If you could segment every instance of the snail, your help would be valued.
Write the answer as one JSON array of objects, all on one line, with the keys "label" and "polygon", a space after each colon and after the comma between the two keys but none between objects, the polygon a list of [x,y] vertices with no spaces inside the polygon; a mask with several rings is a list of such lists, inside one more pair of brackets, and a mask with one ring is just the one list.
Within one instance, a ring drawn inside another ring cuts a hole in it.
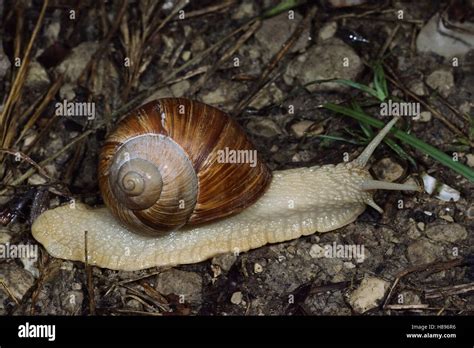
[{"label": "snail", "polygon": [[86,262],[91,265],[117,270],[137,270],[158,266],[196,263],[223,253],[242,252],[271,243],[282,242],[318,232],[332,231],[355,221],[368,205],[383,213],[372,197],[374,190],[419,190],[415,184],[402,184],[373,180],[366,167],[371,154],[398,119],[391,119],[356,159],[350,162],[292,169],[271,172],[263,161],[257,156],[257,163],[239,163],[222,157],[222,151],[238,151],[255,151],[250,141],[236,121],[222,111],[202,103],[182,98],[165,98],[150,102],[133,111],[122,120],[106,140],[99,157],[98,182],[106,207],[91,208],[84,204],[64,205],[47,211],[40,215],[32,225],[32,235],[53,257]]}]

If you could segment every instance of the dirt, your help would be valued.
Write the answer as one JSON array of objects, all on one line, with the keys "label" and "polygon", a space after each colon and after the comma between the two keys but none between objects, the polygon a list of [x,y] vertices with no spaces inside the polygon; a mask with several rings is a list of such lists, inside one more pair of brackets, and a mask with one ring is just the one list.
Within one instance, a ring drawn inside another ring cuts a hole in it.
[{"label": "dirt", "polygon": [[[33,263],[17,258],[0,259],[0,314],[118,315],[122,314],[205,315],[377,315],[474,314],[472,257],[474,237],[473,183],[422,153],[404,146],[417,163],[416,167],[401,159],[383,144],[376,151],[372,163],[390,163],[374,171],[384,178],[391,177],[386,171],[396,167],[398,182],[410,177],[417,179],[425,171],[461,193],[457,202],[446,202],[425,193],[377,192],[374,199],[384,210],[383,215],[369,207],[355,222],[335,231],[262,247],[239,255],[224,255],[196,264],[131,272],[114,271],[53,258],[39,245],[39,259]],[[185,19],[177,19],[177,13],[143,47],[126,44],[125,26],[132,37],[139,29],[140,9],[136,2],[130,2],[121,27],[105,47],[84,80],[77,82],[87,60],[103,40],[118,14],[120,2],[107,3],[105,14],[94,1],[84,2],[81,9],[71,8],[73,1],[52,2],[31,51],[36,70],[27,80],[19,113],[40,100],[66,66],[70,66],[60,88],[15,150],[26,151],[37,163],[52,155],[143,91],[153,92],[153,96],[184,96],[204,101],[229,112],[235,111],[239,102],[246,98],[286,38],[269,43],[275,25],[281,35],[292,32],[309,11],[309,4],[295,8],[295,21],[289,21],[287,13],[263,21],[262,29],[248,39],[228,60],[219,61],[225,51],[235,45],[239,35],[227,40],[219,49],[178,73],[175,78],[194,71],[197,75],[156,88],[169,75],[253,17],[276,5],[277,1],[231,2],[219,10],[212,1],[194,2],[184,8]],[[395,10],[364,14],[368,9],[379,8],[372,3],[347,9],[334,9],[321,5],[295,46],[278,61],[270,83],[236,117],[272,170],[341,162],[347,154],[354,159],[364,145],[320,138],[319,133],[353,139],[345,130],[359,131],[359,123],[320,107],[325,102],[350,102],[352,97],[364,104],[370,99],[358,91],[332,83],[324,88],[302,88],[307,79],[341,77],[332,74],[331,60],[338,56],[337,46],[362,62],[369,62],[375,58],[396,26],[401,25],[386,49],[384,62],[395,70],[402,87],[429,80],[431,87],[422,85],[422,98],[456,127],[466,131],[466,122],[451,111],[450,107],[439,98],[435,88],[454,109],[472,113],[473,88],[472,51],[459,59],[459,66],[453,66],[452,61],[429,52],[418,53],[414,45],[416,34],[432,15],[446,7],[447,3],[392,1],[385,10]],[[48,173],[62,184],[49,191],[49,200],[42,203],[45,208],[67,201],[70,196],[92,205],[102,204],[96,180],[97,155],[106,134],[121,115],[114,115],[99,130],[92,132],[80,146],[71,147],[47,165]],[[429,121],[419,122],[404,117],[405,124],[415,136],[466,163],[473,148],[459,143],[459,137],[433,114]],[[3,101],[11,87],[11,75],[5,65],[5,56],[13,63],[14,43],[18,38],[12,20],[4,21],[17,2],[6,1],[3,5],[0,59],[3,82],[0,91]],[[27,148],[54,117],[55,103],[65,99],[95,102],[97,118],[58,117],[31,150]],[[13,221],[0,229],[1,243],[38,245],[30,234],[29,207]],[[12,199],[44,186],[45,180],[39,176],[32,176],[0,196],[4,208],[12,206]],[[23,31],[19,35],[25,47],[41,9],[38,2],[25,2]],[[2,163],[2,188],[30,168],[28,164],[19,164],[7,157]],[[369,85],[372,77],[370,69],[360,64],[344,76]],[[324,252],[343,246],[363,247],[362,257],[344,257]],[[444,289],[470,283],[470,291],[435,297],[425,296],[433,289]],[[292,125],[305,120],[313,121],[319,131],[306,136],[292,132]],[[154,15],[163,21],[178,1],[167,1],[154,9]],[[135,55],[142,52],[141,69],[133,76],[124,59]],[[314,54],[325,55],[324,46],[337,48],[313,67],[303,62]],[[337,22],[338,32],[317,36],[325,24]],[[375,116],[380,106],[372,99],[364,110]],[[210,69],[217,66],[202,86],[200,68]],[[402,89],[389,83],[391,93],[405,99]],[[351,31],[366,39],[368,43],[349,39]],[[446,82],[432,81],[439,75],[453,83],[448,89]],[[27,121],[21,118],[16,126],[18,135]],[[404,21],[399,21],[394,14],[403,9]],[[204,15],[192,15],[203,9],[209,9]],[[78,18],[69,19],[73,9]]]}]

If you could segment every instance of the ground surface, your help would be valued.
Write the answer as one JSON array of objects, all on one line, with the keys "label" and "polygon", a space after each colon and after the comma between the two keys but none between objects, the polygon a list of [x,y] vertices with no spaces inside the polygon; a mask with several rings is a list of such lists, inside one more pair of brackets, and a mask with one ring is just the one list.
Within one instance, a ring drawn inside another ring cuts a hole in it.
[{"label": "ground surface", "polygon": [[[33,46],[30,71],[23,86],[22,105],[15,113],[33,115],[27,108],[44,99],[48,101],[34,124],[15,146],[38,163],[61,150],[74,139],[104,122],[109,131],[119,115],[111,114],[144,91],[153,92],[153,97],[187,96],[230,111],[250,135],[257,149],[272,170],[342,162],[346,153],[354,159],[364,145],[324,139],[316,135],[337,135],[354,140],[344,129],[360,132],[357,122],[321,108],[323,102],[349,102],[351,97],[370,105],[365,111],[377,116],[378,103],[357,91],[332,84],[302,86],[317,79],[341,77],[369,84],[372,72],[362,62],[369,62],[382,51],[400,86],[389,85],[393,95],[412,101],[403,89],[411,90],[464,132],[469,124],[450,109],[472,112],[473,77],[472,52],[459,56],[459,65],[454,67],[451,60],[429,52],[417,53],[415,39],[422,26],[446,4],[392,2],[342,10],[319,6],[315,14],[305,5],[296,9],[292,20],[287,13],[245,26],[250,19],[277,5],[277,1],[194,2],[184,8],[185,19],[177,19],[180,12],[163,21],[178,4],[173,0],[159,6],[129,3],[119,27],[104,44],[104,40],[120,14],[120,1],[105,9],[92,1],[77,9],[64,0],[50,5]],[[19,259],[0,259],[0,314],[141,314],[270,315],[280,314],[347,315],[358,313],[394,315],[419,314],[472,314],[474,304],[472,299],[473,183],[421,153],[405,147],[417,162],[416,168],[382,145],[372,160],[374,171],[379,178],[391,177],[401,182],[408,176],[417,178],[424,170],[461,193],[458,202],[446,202],[425,193],[378,192],[374,198],[385,211],[383,215],[369,208],[355,222],[339,230],[265,247],[235,256],[225,255],[197,264],[135,272],[119,272],[51,258],[41,247],[39,260],[27,265]],[[63,183],[49,192],[51,207],[67,200],[56,193],[65,193],[93,205],[102,203],[96,181],[97,154],[107,131],[102,127],[43,166],[51,177]],[[3,50],[0,54],[1,95],[6,96],[12,87],[10,65],[19,39],[24,50],[42,8],[27,2],[13,12],[11,2],[3,3]],[[450,155],[455,152],[463,164],[473,160],[470,146],[456,147],[456,135],[432,113],[424,114],[423,120],[405,120],[412,133]],[[96,102],[96,119],[54,116],[56,101],[72,100]],[[30,223],[19,218],[0,230],[0,242],[37,244],[30,234]],[[36,174],[16,184],[18,190],[3,191],[2,204],[48,182]],[[363,259],[328,257],[321,250],[334,245],[364,246]],[[30,167],[26,164],[19,165],[9,158],[1,167],[2,184],[9,185]],[[295,44],[277,60],[267,78],[268,64],[294,32]],[[21,116],[16,124],[15,140],[28,122]],[[24,20],[19,34],[12,21],[19,12]],[[350,40],[348,30],[353,30],[370,43]],[[206,50],[240,27],[240,32],[226,39],[208,54]],[[126,57],[141,63],[124,68]],[[49,97],[43,97],[53,84],[59,84]],[[336,63],[349,56],[347,68]],[[403,20],[397,19],[398,10],[403,10]],[[249,103],[243,103],[247,97],[257,94]]]}]

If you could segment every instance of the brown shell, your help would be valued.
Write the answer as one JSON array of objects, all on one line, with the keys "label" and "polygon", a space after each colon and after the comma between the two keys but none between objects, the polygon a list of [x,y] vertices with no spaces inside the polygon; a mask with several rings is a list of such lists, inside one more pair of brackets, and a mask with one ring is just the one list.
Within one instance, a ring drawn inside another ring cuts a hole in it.
[{"label": "brown shell", "polygon": [[[254,150],[253,146],[239,125],[225,113],[215,108],[199,102],[181,98],[166,98],[150,102],[131,112],[108,137],[101,151],[99,165],[99,184],[105,203],[122,222],[140,232],[160,232],[174,230],[186,224],[198,224],[221,218],[241,211],[256,201],[265,191],[271,180],[271,172],[258,156],[256,166],[252,168],[249,163],[229,163],[218,161],[219,150]],[[184,195],[186,202],[185,210],[179,205],[180,197],[164,199],[164,194],[172,190],[167,188],[167,179],[163,176],[163,188],[156,204],[143,210],[138,210],[134,203],[128,204],[133,210],[117,201],[114,175],[118,170],[114,165],[114,161],[125,163],[123,158],[119,159],[116,155],[124,150],[135,149],[146,161],[157,162],[160,168],[170,168],[163,164],[165,157],[173,169],[164,174],[181,188],[173,189],[175,193]],[[166,144],[166,153],[161,150],[162,144]],[[181,187],[186,187],[188,192],[182,193]],[[180,159],[182,154],[187,155],[187,159]],[[145,145],[140,144],[141,139],[146,141]],[[187,175],[175,175],[178,171]],[[193,189],[197,178],[197,190]],[[191,165],[194,173],[188,172]],[[145,150],[151,154],[144,154]],[[176,151],[176,155],[169,151]]]}]

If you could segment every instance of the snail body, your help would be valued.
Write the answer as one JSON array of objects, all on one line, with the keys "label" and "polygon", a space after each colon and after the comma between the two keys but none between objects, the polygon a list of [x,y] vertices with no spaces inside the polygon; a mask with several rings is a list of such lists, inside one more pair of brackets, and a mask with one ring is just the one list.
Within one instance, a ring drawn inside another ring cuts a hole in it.
[{"label": "snail body", "polygon": [[[331,231],[353,222],[369,205],[382,212],[372,198],[375,189],[418,190],[414,185],[390,183],[373,180],[365,166],[373,151],[397,120],[393,118],[372,141],[357,159],[351,162],[270,172],[261,159],[254,168],[247,163],[221,163],[217,158],[217,151],[226,147],[236,150],[253,150],[251,143],[237,124],[221,111],[201,103],[184,99],[159,99],[141,107],[125,118],[107,139],[100,156],[99,183],[107,208],[94,208],[78,203],[72,208],[66,205],[47,211],[38,217],[32,227],[33,236],[55,257],[73,260],[85,261],[85,241],[87,237],[87,263],[102,267],[121,270],[135,270],[158,266],[195,263],[226,252],[239,253],[271,243],[289,240],[314,233]],[[184,106],[184,113],[178,110]],[[168,187],[174,183],[176,188]]]}]

